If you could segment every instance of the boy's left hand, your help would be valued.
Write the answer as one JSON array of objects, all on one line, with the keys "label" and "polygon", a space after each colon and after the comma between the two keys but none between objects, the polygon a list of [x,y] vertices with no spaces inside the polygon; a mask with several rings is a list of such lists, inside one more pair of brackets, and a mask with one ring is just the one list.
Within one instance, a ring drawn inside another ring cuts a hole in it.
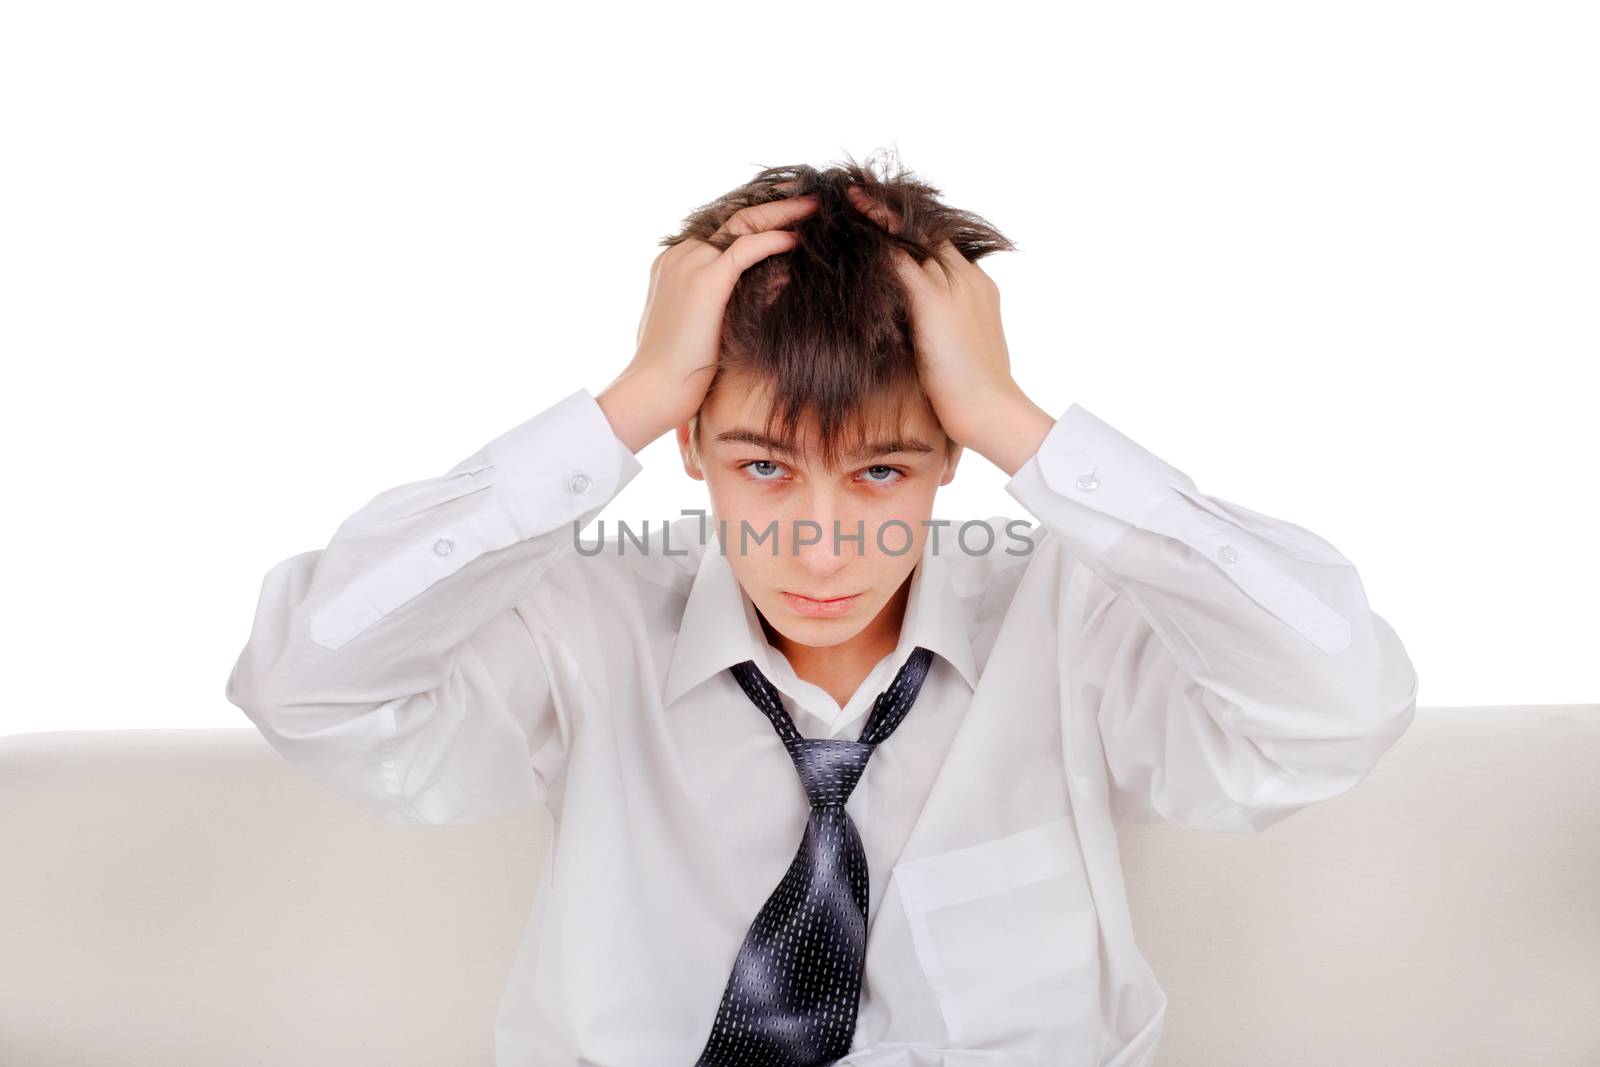
[{"label": "boy's left hand", "polygon": [[[934,259],[919,264],[901,248],[890,248],[895,268],[912,299],[912,326],[923,388],[946,434],[1012,473],[1034,450],[1053,419],[1030,401],[1012,377],[1000,312],[1000,294],[996,282],[948,241],[937,249],[937,258],[948,266],[952,282]],[[860,186],[850,186],[847,193],[853,205],[891,233],[901,224],[893,210],[870,197]]]}]

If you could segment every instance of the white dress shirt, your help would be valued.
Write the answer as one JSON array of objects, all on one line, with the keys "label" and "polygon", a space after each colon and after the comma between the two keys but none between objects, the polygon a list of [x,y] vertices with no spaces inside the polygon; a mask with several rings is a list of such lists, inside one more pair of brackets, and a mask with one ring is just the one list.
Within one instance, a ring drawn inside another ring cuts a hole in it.
[{"label": "white dress shirt", "polygon": [[499,436],[443,475],[387,489],[346,519],[325,548],[289,557],[266,573],[249,638],[225,691],[281,754],[323,785],[391,823],[464,824],[547,803],[556,826],[523,943],[497,1015],[498,1067],[688,1067],[704,1046],[742,939],[796,854],[809,808],[780,737],[726,668],[752,659],[779,690],[802,736],[857,738],[874,699],[918,644],[937,654],[910,714],[875,752],[846,807],[865,844],[870,893],[859,1019],[847,1064],[857,1067],[1132,1067],[1153,1062],[1167,999],[1133,940],[1114,831],[1119,821],[1164,819],[1205,830],[1252,832],[1356,786],[1413,720],[1417,677],[1396,632],[1370,609],[1355,567],[1330,544],[1302,528],[1199,492],[1191,479],[1075,404],[1005,487],[1042,525],[993,518],[930,533],[912,583],[900,640],[842,707],[770,646],[709,522],[695,514],[651,522],[647,549],[626,538],[575,538],[642,468],[582,388]]}]

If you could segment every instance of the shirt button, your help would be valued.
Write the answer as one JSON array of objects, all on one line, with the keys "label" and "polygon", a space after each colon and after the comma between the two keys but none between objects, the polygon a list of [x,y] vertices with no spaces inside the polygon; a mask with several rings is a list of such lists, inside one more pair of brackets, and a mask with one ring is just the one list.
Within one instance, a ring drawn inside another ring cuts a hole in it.
[{"label": "shirt button", "polygon": [[433,549],[437,555],[444,556],[450,554],[453,549],[453,542],[447,538],[441,538],[434,543]]},{"label": "shirt button", "polygon": [[1223,545],[1218,549],[1217,556],[1224,564],[1234,564],[1237,560],[1237,553],[1231,545]]},{"label": "shirt button", "polygon": [[1079,489],[1085,491],[1092,491],[1098,487],[1099,483],[1093,474],[1090,473],[1082,475],[1077,479],[1076,484]]},{"label": "shirt button", "polygon": [[572,475],[568,483],[570,491],[577,494],[581,494],[587,491],[592,483],[589,476],[581,472],[577,472]]}]

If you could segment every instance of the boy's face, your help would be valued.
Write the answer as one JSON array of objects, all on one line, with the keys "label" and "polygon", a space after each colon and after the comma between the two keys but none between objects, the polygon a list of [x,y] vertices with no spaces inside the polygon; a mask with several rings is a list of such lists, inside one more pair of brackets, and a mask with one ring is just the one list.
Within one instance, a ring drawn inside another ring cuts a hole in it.
[{"label": "boy's face", "polygon": [[[726,373],[699,412],[698,453],[691,446],[687,422],[676,430],[687,473],[707,482],[716,530],[737,579],[767,622],[790,641],[811,646],[837,645],[861,633],[895,595],[921,558],[936,489],[952,480],[960,454],[959,445],[947,450],[947,438],[928,405],[910,405],[895,439],[913,447],[840,460],[838,470],[825,470],[815,447],[816,422],[801,423],[800,455],[789,455],[749,439],[760,436],[768,409],[766,390],[754,382]],[[846,596],[854,599],[827,607],[801,598],[827,599]]]}]

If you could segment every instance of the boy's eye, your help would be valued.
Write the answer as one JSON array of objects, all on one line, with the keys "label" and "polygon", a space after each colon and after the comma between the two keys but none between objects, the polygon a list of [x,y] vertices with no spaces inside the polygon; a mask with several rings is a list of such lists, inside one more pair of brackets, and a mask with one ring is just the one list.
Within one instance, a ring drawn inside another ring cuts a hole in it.
[{"label": "boy's eye", "polygon": [[[739,465],[740,469],[750,472],[753,481],[780,481],[784,466],[772,460],[751,460]],[[865,469],[862,479],[872,484],[883,485],[894,484],[905,477],[905,472],[901,468],[885,465],[875,465]]]},{"label": "boy's eye", "polygon": [[[868,474],[867,481],[877,484],[892,484],[903,477],[903,473],[899,468],[883,465],[876,465],[866,469]],[[882,476],[872,476],[876,472]]]},{"label": "boy's eye", "polygon": [[781,469],[781,465],[773,461],[767,460],[753,460],[741,465],[744,470],[754,471],[756,481],[777,481],[776,477],[767,476],[771,469]]}]

